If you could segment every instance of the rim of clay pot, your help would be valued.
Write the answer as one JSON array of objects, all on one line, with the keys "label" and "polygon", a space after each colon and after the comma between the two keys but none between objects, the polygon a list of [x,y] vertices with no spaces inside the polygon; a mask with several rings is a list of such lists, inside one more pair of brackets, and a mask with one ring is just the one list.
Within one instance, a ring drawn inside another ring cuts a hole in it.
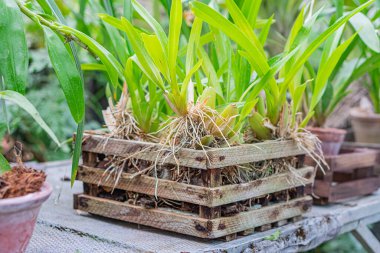
[{"label": "rim of clay pot", "polygon": [[325,145],[330,142],[337,143],[342,143],[344,139],[347,132],[347,131],[343,129],[333,128],[326,128],[312,127],[308,127],[307,130],[308,130],[313,134],[317,136]]},{"label": "rim of clay pot", "polygon": [[27,209],[33,208],[34,207],[39,206],[45,201],[46,201],[51,194],[53,190],[51,185],[49,183],[45,182],[44,183],[39,191],[25,195],[25,196],[4,199],[0,199],[0,214],[3,213],[9,213],[21,211]]},{"label": "rim of clay pot", "polygon": [[333,133],[334,134],[338,134],[343,135],[347,133],[347,131],[343,129],[336,128],[332,128],[316,127],[307,127],[306,129],[312,132],[317,132],[325,134],[329,134]]},{"label": "rim of clay pot", "polygon": [[350,117],[353,119],[359,119],[363,121],[372,122],[380,122],[380,114],[370,113],[362,113],[356,109],[357,110],[353,109],[350,112]]}]

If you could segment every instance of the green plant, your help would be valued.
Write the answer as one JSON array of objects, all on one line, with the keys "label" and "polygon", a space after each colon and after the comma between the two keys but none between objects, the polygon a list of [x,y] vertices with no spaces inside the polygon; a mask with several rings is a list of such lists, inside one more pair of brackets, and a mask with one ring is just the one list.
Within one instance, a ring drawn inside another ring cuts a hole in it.
[{"label": "green plant", "polygon": [[[10,100],[17,103],[29,112],[34,118],[49,134],[59,146],[59,142],[55,136],[43,121],[39,118],[39,114],[35,110],[35,108],[21,95],[25,93],[28,61],[27,63],[28,55],[23,21],[19,6],[25,7],[18,2],[10,0],[5,0],[0,3],[2,11],[0,15],[0,36],[3,38],[0,43],[1,54],[0,58],[4,60],[4,64],[1,65],[0,70],[1,75],[4,79],[5,89],[10,89],[2,92],[2,98]],[[44,32],[49,54],[51,60],[67,102],[72,116],[79,125],[83,125],[84,109],[84,104],[83,83],[80,71],[76,66],[76,58],[75,47],[67,48],[61,37],[44,26]],[[57,7],[53,1],[40,1],[42,7],[52,20],[54,17],[63,20],[62,16]]]},{"label": "green plant", "polygon": [[[109,92],[118,103],[113,115],[121,138],[160,141],[171,146],[174,154],[180,147],[203,148],[210,146],[217,147],[238,143],[281,138],[293,138],[299,140],[303,135],[298,131],[310,120],[326,86],[325,82],[319,82],[311,97],[310,110],[301,123],[296,117],[300,110],[301,99],[307,84],[300,82],[300,74],[305,64],[314,51],[353,16],[374,2],[371,0],[338,19],[316,38],[309,42],[308,37],[320,12],[312,13],[312,6],[302,10],[294,24],[283,53],[270,58],[265,54],[264,45],[274,17],[269,18],[258,25],[257,11],[260,6],[260,1],[244,1],[240,7],[231,0],[225,2],[231,20],[206,4],[195,1],[190,5],[196,16],[188,37],[182,33],[182,5],[180,0],[171,1],[168,36],[160,24],[135,0],[125,2],[142,18],[148,27],[133,25],[131,8],[127,8],[129,14],[118,19],[109,14],[98,14],[115,42],[125,47],[113,47],[113,54],[91,37],[58,21],[51,22],[46,16],[38,14],[25,5],[18,3],[22,12],[36,22],[54,31],[57,35],[73,41],[98,57],[102,64],[84,65],[88,69],[96,69],[106,72],[110,81]],[[254,134],[253,141],[243,135],[249,130]],[[287,91],[291,96],[293,102],[289,105],[286,99]],[[76,163],[71,174],[75,175]],[[265,98],[259,94],[265,91]],[[220,8],[210,3],[215,9]],[[259,37],[255,34],[260,29]]]},{"label": "green plant", "polygon": [[[305,80],[311,80],[311,83],[306,90],[305,99],[307,105],[305,110],[308,110],[308,106],[312,106],[312,102],[310,98],[318,87],[325,87],[322,91],[320,100],[315,107],[315,113],[313,117],[313,124],[317,126],[323,126],[325,121],[339,103],[349,92],[348,87],[351,83],[362,75],[364,68],[369,71],[377,66],[373,58],[380,52],[380,41],[371,21],[364,13],[358,13],[350,19],[350,25],[345,29],[342,27],[331,36],[326,42],[321,51],[320,60],[315,68],[309,60],[307,63],[302,78]],[[336,13],[331,17],[330,24],[343,15],[343,1],[335,1]],[[348,35],[350,37],[344,42],[342,42],[343,38]],[[376,84],[370,87],[376,89]],[[368,51],[373,52],[372,57]],[[366,61],[367,63],[362,66]]]},{"label": "green plant", "polygon": [[[246,4],[241,10],[231,1],[227,0],[226,5],[234,22],[233,23],[208,6],[198,2],[193,2],[193,10],[195,15],[209,23],[212,26],[222,31],[238,44],[241,49],[239,53],[245,56],[258,76],[251,86],[249,86],[244,95],[248,97],[243,110],[248,107],[248,102],[252,101],[251,99],[257,97],[262,88],[266,94],[266,103],[264,107],[260,102],[255,111],[251,116],[250,124],[254,132],[258,132],[263,139],[270,137],[271,128],[268,123],[268,118],[273,126],[278,126],[280,119],[281,112],[287,111],[286,100],[286,94],[288,90],[292,99],[291,114],[291,126],[294,127],[296,123],[296,116],[300,108],[301,99],[307,83],[301,83],[300,74],[305,64],[314,51],[336,31],[346,23],[353,16],[373,3],[375,1],[368,1],[354,10],[339,18],[311,42],[306,41],[318,16],[321,12],[319,11],[312,15],[312,6],[309,6],[309,16],[305,15],[305,8],[301,11],[294,24],[282,55],[278,57],[276,63],[270,66],[268,59],[263,52],[263,46],[253,31],[254,28],[249,21],[252,13]],[[320,81],[315,86],[310,101],[309,110],[305,116],[300,126],[304,127],[313,115],[316,107],[321,98],[326,87],[326,82]],[[278,71],[281,82],[278,85],[275,77]],[[259,3],[251,3],[252,6]],[[286,57],[287,54],[291,56]]]}]

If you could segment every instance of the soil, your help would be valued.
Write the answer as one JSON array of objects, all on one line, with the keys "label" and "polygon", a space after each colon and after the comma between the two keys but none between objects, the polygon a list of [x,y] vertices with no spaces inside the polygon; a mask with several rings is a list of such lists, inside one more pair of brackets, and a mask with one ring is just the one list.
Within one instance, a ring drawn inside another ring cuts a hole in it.
[{"label": "soil", "polygon": [[24,167],[26,166],[14,166],[12,170],[5,173],[0,176],[0,199],[13,198],[22,196],[39,191],[46,179],[46,175],[43,171],[39,171],[29,168]]}]

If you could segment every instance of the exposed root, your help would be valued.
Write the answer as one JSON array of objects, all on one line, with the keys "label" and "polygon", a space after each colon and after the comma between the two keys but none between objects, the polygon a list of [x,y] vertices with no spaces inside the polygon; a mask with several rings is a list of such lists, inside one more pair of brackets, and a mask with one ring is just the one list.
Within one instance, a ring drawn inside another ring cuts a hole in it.
[{"label": "exposed root", "polygon": [[113,137],[121,139],[134,140],[142,140],[155,142],[159,141],[155,136],[145,133],[140,129],[128,106],[128,93],[125,87],[122,94],[122,95],[116,106],[113,104],[112,100],[109,100],[109,106],[106,111],[102,112],[107,126],[111,133],[110,137]]}]

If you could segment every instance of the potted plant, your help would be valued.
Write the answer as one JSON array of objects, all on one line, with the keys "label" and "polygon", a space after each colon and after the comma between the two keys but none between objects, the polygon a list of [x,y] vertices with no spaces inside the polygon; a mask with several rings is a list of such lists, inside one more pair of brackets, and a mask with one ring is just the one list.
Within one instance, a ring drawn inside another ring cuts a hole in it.
[{"label": "potted plant", "polygon": [[[110,83],[111,104],[105,115],[110,129],[109,133],[87,132],[82,143],[83,163],[77,172],[77,178],[85,183],[84,194],[76,195],[74,204],[77,209],[104,216],[151,226],[204,238],[235,237],[237,232],[247,232],[255,227],[263,230],[271,227],[272,223],[283,224],[310,209],[311,199],[304,186],[313,182],[313,168],[303,166],[301,156],[307,153],[318,160],[318,155],[314,149],[318,144],[315,137],[302,129],[311,117],[299,118],[300,104],[305,85],[292,85],[297,73],[314,51],[335,31],[344,24],[356,13],[370,5],[373,1],[367,2],[336,21],[324,32],[308,44],[300,31],[305,24],[304,10],[297,20],[284,53],[269,60],[264,51],[264,44],[272,21],[269,17],[258,37],[255,22],[257,17],[253,10],[259,8],[259,2],[247,1],[239,8],[232,0],[225,1],[233,22],[209,6],[199,2],[192,2],[192,10],[196,16],[187,40],[181,40],[182,5],[180,0],[174,0],[171,6],[168,35],[157,21],[136,1],[127,1],[124,9],[129,13],[120,19],[104,14],[98,15],[112,30],[114,40],[123,43],[128,50],[125,62],[119,53],[113,54],[89,36],[60,22],[47,20],[45,15],[36,14],[29,7],[19,3],[20,9],[29,17],[68,39],[73,40],[98,57],[102,64],[92,66],[107,73]],[[144,28],[133,25],[131,6],[148,26]],[[315,91],[313,97],[316,103],[320,100],[321,92]],[[292,96],[292,104],[287,103],[286,96],[288,90]],[[232,225],[238,219],[246,221],[236,226]],[[274,78],[280,72],[281,79]],[[269,219],[257,219],[263,215]],[[253,83],[250,76],[254,73]]]},{"label": "potted plant", "polygon": [[46,176],[44,172],[34,170],[25,166],[21,161],[11,169],[4,158],[0,156],[0,188],[0,244],[2,252],[6,253],[21,252],[25,251],[33,232],[37,217],[42,204],[47,200],[52,192],[52,186],[45,181]]},{"label": "potted plant", "polygon": [[[24,252],[32,235],[37,216],[40,208],[52,192],[52,187],[45,180],[45,174],[34,170],[23,165],[21,157],[17,153],[18,164],[12,168],[4,157],[0,153],[0,247],[2,252]],[[16,104],[25,110],[53,140],[59,147],[60,143],[52,131],[41,117],[31,102],[24,96],[27,82],[28,52],[22,15],[15,1],[6,0],[0,2],[0,35],[2,39],[0,43],[0,56],[3,61],[0,67],[1,86],[0,97],[2,108],[2,113],[7,119],[7,112],[6,107],[8,102]],[[68,49],[60,38],[45,29],[46,39],[49,55],[67,101],[73,118],[79,123],[83,121],[84,111],[83,85],[80,75],[80,69],[76,68],[72,50]],[[60,14],[55,10],[56,15]]]},{"label": "potted plant", "polygon": [[[322,149],[329,169],[325,174],[317,172],[316,179],[314,186],[314,193],[319,197],[314,200],[315,203],[322,204],[327,204],[356,196],[365,195],[371,193],[377,189],[379,185],[379,178],[374,174],[374,170],[376,155],[374,151],[359,149],[340,149],[346,133],[344,129],[328,128],[324,127],[325,122],[336,107],[349,93],[348,87],[353,81],[357,79],[364,70],[361,66],[363,60],[356,56],[362,54],[363,49],[376,47],[376,33],[371,22],[366,15],[362,13],[358,13],[350,19],[349,33],[345,32],[343,28],[337,31],[325,44],[321,51],[320,60],[316,71],[311,62],[306,65],[303,78],[307,80],[312,80],[305,93],[305,107],[307,111],[312,102],[311,96],[314,91],[320,89],[321,82],[325,83],[320,102],[316,104],[314,113],[309,130],[317,135],[322,142]],[[343,15],[343,1],[337,1],[335,4],[336,12],[332,18],[335,19]],[[339,43],[343,38],[345,34],[352,34],[352,31],[356,32],[343,42]]]},{"label": "potted plant", "polygon": [[[337,155],[344,140],[346,131],[342,129],[328,128],[324,126],[327,119],[333,112],[342,99],[346,97],[350,92],[347,88],[358,76],[350,76],[346,74],[352,72],[353,67],[358,61],[357,56],[357,46],[361,44],[365,46],[373,44],[373,36],[368,34],[376,33],[372,24],[364,14],[359,13],[350,19],[351,26],[347,26],[347,30],[355,32],[343,42],[345,33],[343,27],[338,30],[335,34],[328,39],[321,50],[320,59],[315,70],[311,61],[306,63],[301,81],[311,80],[306,89],[305,98],[305,111],[308,111],[310,107],[315,107],[314,113],[308,130],[317,135],[322,142],[322,148],[324,155],[328,156]],[[343,1],[338,1],[334,3],[336,11],[331,18],[330,23],[337,19],[343,15]],[[321,98],[318,104],[312,101],[311,97],[315,90],[321,90]]]},{"label": "potted plant", "polygon": [[366,11],[366,16],[362,15],[361,19],[363,23],[367,24],[365,31],[370,43],[360,44],[361,55],[357,59],[357,63],[356,67],[350,76],[348,80],[354,80],[366,74],[365,78],[362,79],[364,83],[365,87],[367,87],[370,99],[372,103],[372,108],[357,108],[352,110],[351,115],[351,123],[353,128],[356,141],[362,143],[380,143],[380,134],[379,129],[380,125],[380,85],[379,81],[380,67],[379,61],[380,57],[380,40],[378,31],[379,27],[379,23],[375,16],[374,16],[379,7],[378,5]]}]

